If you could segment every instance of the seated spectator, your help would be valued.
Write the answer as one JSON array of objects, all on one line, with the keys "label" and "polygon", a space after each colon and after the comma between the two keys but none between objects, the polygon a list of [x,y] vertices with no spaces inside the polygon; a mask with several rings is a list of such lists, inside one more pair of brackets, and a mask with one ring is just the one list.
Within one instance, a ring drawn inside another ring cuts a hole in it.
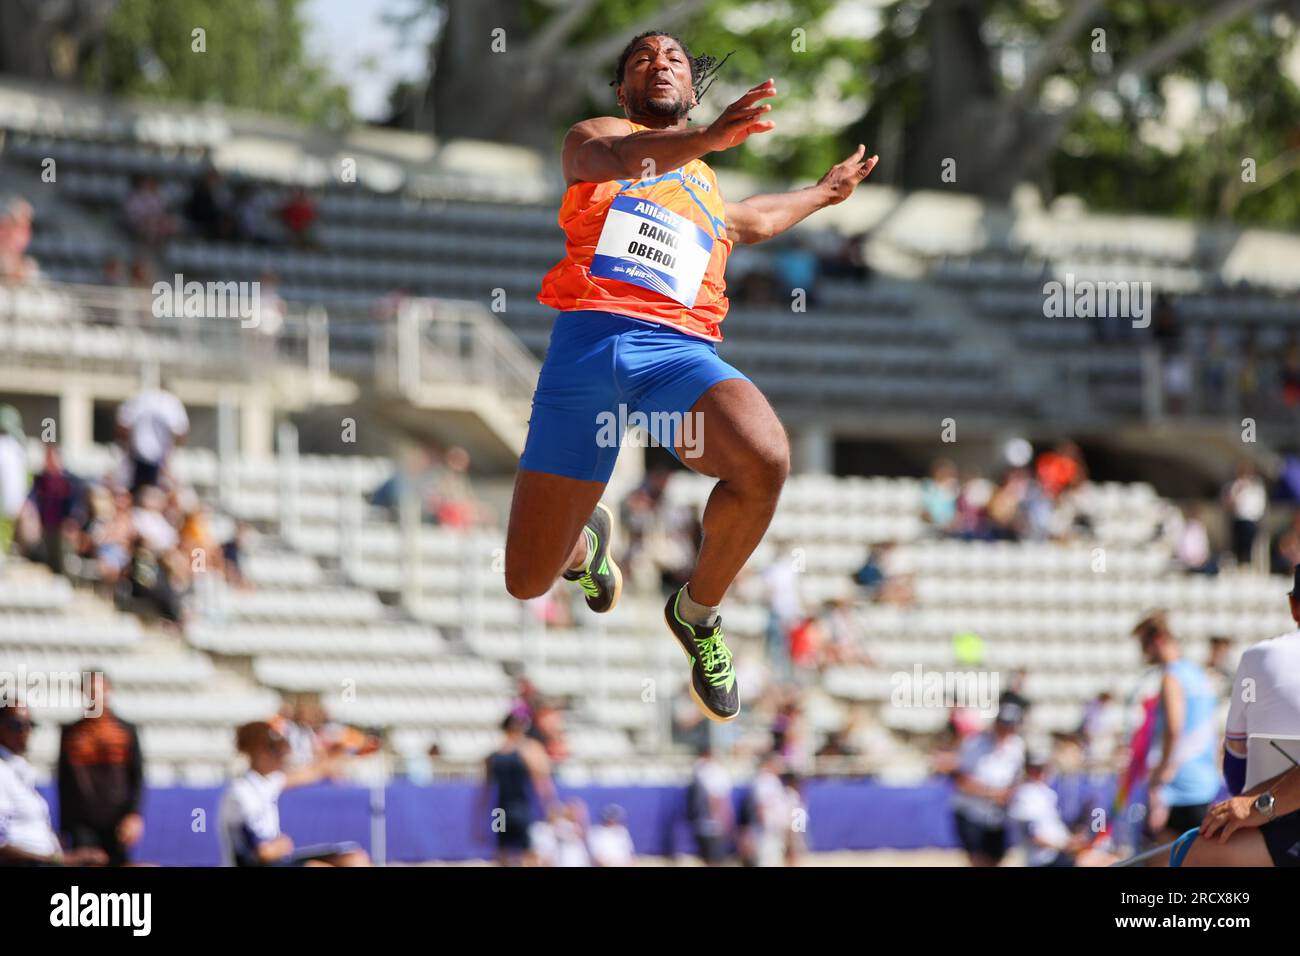
[{"label": "seated spectator", "polygon": [[278,210],[278,218],[285,228],[290,242],[298,247],[311,247],[315,245],[314,228],[318,215],[315,199],[304,189],[296,188]]},{"label": "seated spectator", "polygon": [[921,491],[922,515],[923,520],[940,534],[948,534],[955,526],[957,501],[960,490],[957,470],[954,464],[945,458],[934,462],[930,476],[922,482]]},{"label": "seated spectator", "polygon": [[98,866],[107,862],[107,855],[98,847],[86,847],[65,852],[52,826],[49,805],[36,788],[36,772],[24,757],[34,724],[27,706],[10,699],[0,699],[0,866]]},{"label": "seated spectator", "polygon": [[1211,575],[1217,574],[1218,568],[1211,546],[1208,531],[1201,516],[1201,509],[1194,505],[1187,505],[1182,512],[1182,521],[1175,531],[1174,557],[1178,564],[1187,572]]},{"label": "seated spectator", "polygon": [[132,543],[129,562],[125,578],[119,582],[119,595],[127,606],[159,618],[174,626],[182,621],[181,598],[173,583],[173,579],[165,561],[145,544],[143,537],[137,534]]},{"label": "seated spectator", "polygon": [[869,236],[865,233],[858,233],[840,238],[832,249],[819,258],[819,267],[821,274],[831,278],[842,278],[864,283],[870,279],[871,271],[865,259],[865,246]]},{"label": "seated spectator", "polygon": [[193,182],[189,196],[183,208],[183,215],[196,234],[210,240],[227,240],[234,235],[234,224],[232,215],[233,197],[221,173],[214,166],[208,165]]},{"label": "seated spectator", "polygon": [[1067,491],[1080,485],[1087,480],[1087,471],[1080,448],[1073,441],[1065,440],[1058,443],[1055,448],[1039,455],[1036,464],[1036,478],[1050,499],[1055,500]]},{"label": "seated spectator", "polygon": [[816,286],[818,275],[818,260],[804,237],[796,233],[789,233],[778,243],[773,262],[779,292],[788,302],[797,291],[803,291],[807,305],[815,305],[817,297]]},{"label": "seated spectator", "polygon": [[1045,754],[1031,750],[1025,758],[1023,780],[1013,790],[1007,808],[1007,817],[1019,833],[1021,843],[1025,849],[1027,865],[1033,867],[1107,866],[1117,860],[1113,855],[1089,848],[1090,838],[1087,834],[1073,834],[1060,815],[1057,795],[1047,783],[1048,759]]},{"label": "seated spectator", "polygon": [[328,757],[304,767],[286,771],[285,764],[289,749],[286,740],[267,721],[255,721],[239,727],[236,733],[236,749],[248,757],[249,769],[231,783],[222,798],[219,814],[219,829],[225,865],[248,867],[369,866],[368,854],[355,843],[335,843],[296,847],[291,837],[281,831],[277,799],[284,790],[306,785],[337,776],[340,769],[336,759]]},{"label": "seated spectator", "polygon": [[610,804],[602,809],[600,824],[591,830],[588,835],[588,844],[592,865],[599,867],[624,867],[636,865],[635,847],[631,836],[624,823],[625,815],[623,808],[615,804]]},{"label": "seated spectator", "polygon": [[160,183],[156,176],[145,174],[134,177],[132,189],[124,201],[122,206],[123,222],[129,235],[150,247],[162,245],[177,234],[179,225],[176,217],[169,211],[167,202],[162,193]]},{"label": "seated spectator", "polygon": [[245,576],[242,569],[242,560],[248,549],[252,533],[252,527],[247,521],[241,520],[236,524],[233,536],[222,547],[222,561],[224,574],[227,582],[241,589],[251,589],[253,585]]},{"label": "seated spectator", "polygon": [[131,544],[135,537],[135,530],[132,518],[133,504],[130,493],[123,488],[113,492],[101,487],[92,492],[92,519],[87,533],[88,543],[87,555],[95,560],[99,580],[112,591],[130,562]]},{"label": "seated spectator", "polygon": [[0,285],[30,285],[40,280],[40,273],[36,261],[25,254],[32,237],[33,210],[31,204],[16,196],[0,196]]},{"label": "seated spectator", "polygon": [[58,445],[46,444],[43,469],[33,480],[27,503],[39,521],[39,540],[27,542],[24,553],[29,559],[45,564],[56,574],[63,574],[65,569],[65,556],[84,522],[84,509],[86,505],[85,486],[81,480],[63,467]]}]

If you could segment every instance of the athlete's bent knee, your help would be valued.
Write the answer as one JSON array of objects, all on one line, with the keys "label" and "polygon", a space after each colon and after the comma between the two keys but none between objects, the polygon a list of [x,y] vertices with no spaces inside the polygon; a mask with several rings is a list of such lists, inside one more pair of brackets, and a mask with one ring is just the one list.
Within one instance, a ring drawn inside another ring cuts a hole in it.
[{"label": "athlete's bent knee", "polygon": [[522,601],[540,597],[546,593],[554,582],[554,578],[547,578],[537,573],[534,569],[513,567],[508,561],[505,576],[505,584],[507,592],[513,597]]}]

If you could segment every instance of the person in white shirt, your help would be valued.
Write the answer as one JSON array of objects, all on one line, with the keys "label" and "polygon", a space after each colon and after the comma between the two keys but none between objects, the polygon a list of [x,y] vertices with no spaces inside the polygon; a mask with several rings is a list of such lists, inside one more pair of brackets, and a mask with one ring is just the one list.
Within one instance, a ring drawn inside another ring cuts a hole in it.
[{"label": "person in white shirt", "polygon": [[636,865],[635,847],[631,836],[624,823],[625,813],[621,807],[611,804],[602,809],[600,824],[588,834],[588,845],[593,865],[600,867],[624,867]]},{"label": "person in white shirt", "polygon": [[735,823],[732,802],[732,779],[724,766],[714,759],[711,747],[706,744],[701,749],[688,790],[687,801],[687,814],[700,856],[707,866],[721,865],[725,856],[727,839],[731,834]]},{"label": "person in white shirt", "polygon": [[30,484],[20,415],[12,405],[0,405],[0,564],[11,545],[18,517],[26,499]]},{"label": "person in white shirt", "polygon": [[108,860],[106,853],[98,846],[64,851],[52,825],[48,804],[36,788],[36,773],[24,757],[33,725],[28,707],[11,701],[0,701],[0,866],[72,866],[105,865]]},{"label": "person in white shirt", "polygon": [[317,782],[338,773],[335,758],[326,757],[308,766],[286,771],[284,767],[289,748],[286,739],[267,721],[255,721],[237,728],[236,748],[247,756],[250,769],[231,782],[222,799],[219,811],[219,827],[224,861],[227,866],[369,866],[370,862],[366,852],[354,843],[327,844],[296,848],[292,839],[281,831],[277,799],[284,790]]},{"label": "person in white shirt", "polygon": [[762,867],[778,867],[784,865],[792,824],[792,805],[781,775],[785,766],[778,752],[773,752],[764,759],[754,780],[753,791],[755,851],[756,865]]},{"label": "person in white shirt", "polygon": [[555,825],[556,848],[556,865],[562,867],[588,867],[592,865],[587,838],[587,808],[582,800],[575,798],[567,802]]},{"label": "person in white shirt", "polygon": [[1026,864],[1031,867],[1104,866],[1116,861],[1116,857],[1098,850],[1088,849],[1088,837],[1074,834],[1061,818],[1058,805],[1058,796],[1047,782],[1049,759],[1043,751],[1031,750],[1026,758],[1023,781],[1015,788],[1007,808],[1008,817],[1018,832],[1019,841],[1025,850]]},{"label": "person in white shirt", "polygon": [[973,867],[997,867],[1006,852],[1006,808],[1024,763],[1024,743],[1019,733],[1024,709],[1014,702],[1004,702],[1000,707],[991,729],[967,739],[962,745],[954,778],[956,789],[953,799],[953,806],[957,835]]},{"label": "person in white shirt", "polygon": [[119,441],[134,465],[130,490],[134,493],[146,485],[157,485],[174,446],[185,441],[191,425],[183,405],[175,395],[164,388],[144,390],[123,404],[118,410],[116,422]]},{"label": "person in white shirt", "polygon": [[1231,518],[1232,551],[1239,566],[1249,566],[1259,524],[1266,514],[1268,503],[1267,490],[1253,464],[1246,459],[1238,464],[1235,478],[1224,491],[1224,504]]},{"label": "person in white shirt", "polygon": [[[1262,775],[1248,763],[1250,737],[1294,737],[1300,734],[1300,629],[1253,645],[1243,652],[1232,686],[1225,732],[1223,771],[1228,790],[1235,795],[1211,806],[1184,861],[1183,866],[1253,866],[1300,867],[1300,766],[1247,787],[1247,782]],[[1294,585],[1288,596],[1291,617],[1300,626],[1300,565],[1294,569]],[[1300,747],[1277,741],[1292,761],[1300,761]]]}]

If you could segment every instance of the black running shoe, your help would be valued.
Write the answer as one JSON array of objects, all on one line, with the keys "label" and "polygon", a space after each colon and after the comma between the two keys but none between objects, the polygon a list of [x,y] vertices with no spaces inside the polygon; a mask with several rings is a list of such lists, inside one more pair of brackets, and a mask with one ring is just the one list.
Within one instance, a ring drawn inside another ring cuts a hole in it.
[{"label": "black running shoe", "polygon": [[612,513],[606,505],[599,503],[585,527],[589,535],[589,558],[586,571],[566,571],[562,576],[567,580],[576,581],[585,593],[585,599],[589,608],[596,613],[605,613],[613,609],[620,599],[623,582],[621,571],[610,555],[610,545],[613,521]]},{"label": "black running shoe", "polygon": [[665,608],[665,620],[670,630],[692,663],[690,691],[692,696],[705,715],[714,721],[725,722],[738,716],[740,709],[739,697],[731,650],[724,643],[721,619],[712,627],[691,625],[679,616],[680,589],[668,602]]}]

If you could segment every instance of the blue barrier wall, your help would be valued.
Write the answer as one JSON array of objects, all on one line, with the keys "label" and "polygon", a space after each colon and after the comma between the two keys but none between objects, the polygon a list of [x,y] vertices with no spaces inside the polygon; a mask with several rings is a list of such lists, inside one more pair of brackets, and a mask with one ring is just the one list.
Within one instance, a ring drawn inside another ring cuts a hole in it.
[{"label": "blue barrier wall", "polygon": [[[321,784],[284,793],[280,803],[282,827],[298,845],[351,840],[372,851],[372,821],[382,813],[389,862],[484,859],[494,854],[488,809],[479,810],[480,788],[472,783],[419,784],[395,780],[378,795],[362,787]],[[807,844],[812,851],[944,848],[957,846],[950,811],[951,783],[939,779],[914,787],[890,787],[871,780],[809,780],[803,788],[808,812]],[[169,865],[219,865],[220,857],[216,818],[222,788],[169,788],[148,790],[144,801],[145,835],[133,858]],[[626,810],[626,823],[639,854],[661,856],[692,852],[684,787],[592,787],[560,788],[561,797],[584,799],[594,819],[606,804],[617,803]],[[1072,821],[1092,807],[1109,808],[1114,792],[1114,781],[1072,777],[1056,781],[1063,818]],[[57,820],[56,796],[49,787],[43,791]]]}]

